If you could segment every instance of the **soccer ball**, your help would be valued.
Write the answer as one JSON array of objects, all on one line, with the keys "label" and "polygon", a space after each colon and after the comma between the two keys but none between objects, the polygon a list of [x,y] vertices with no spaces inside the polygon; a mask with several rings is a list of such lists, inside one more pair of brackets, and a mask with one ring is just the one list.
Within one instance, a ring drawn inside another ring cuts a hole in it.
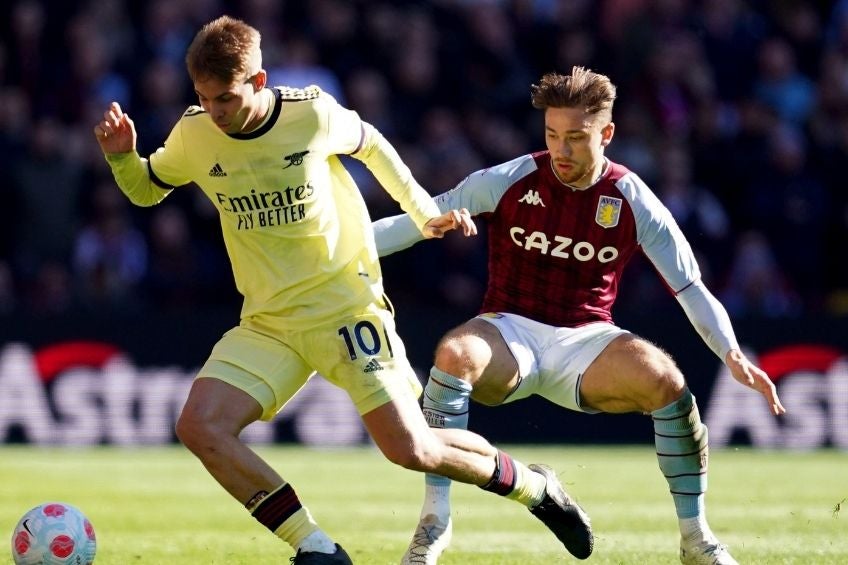
[{"label": "soccer ball", "polygon": [[90,522],[76,507],[60,502],[48,502],[32,508],[21,517],[13,532],[11,543],[13,560],[16,565],[88,565],[93,562],[96,550],[96,539],[94,530]]}]

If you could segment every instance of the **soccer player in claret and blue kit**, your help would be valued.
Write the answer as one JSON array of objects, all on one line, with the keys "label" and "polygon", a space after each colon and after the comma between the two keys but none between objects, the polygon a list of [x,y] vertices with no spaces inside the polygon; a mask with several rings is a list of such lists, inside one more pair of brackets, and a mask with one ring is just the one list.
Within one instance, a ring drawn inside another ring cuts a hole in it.
[{"label": "soccer player in claret and blue kit", "polygon": [[467,430],[429,428],[417,401],[422,389],[395,329],[393,314],[383,291],[382,276],[368,212],[360,192],[337,156],[346,154],[363,162],[408,215],[423,238],[439,237],[452,228],[471,236],[477,229],[466,210],[441,211],[381,133],[319,88],[269,87],[261,56],[259,31],[244,22],[224,15],[202,27],[187,50],[186,63],[199,103],[182,114],[163,146],[145,159],[136,153],[136,131],[130,117],[113,101],[93,131],[119,187],[135,205],[154,206],[180,187],[196,183],[217,209],[237,288],[245,296],[239,324],[220,338],[194,381],[175,428],[179,439],[197,456],[214,479],[264,526],[297,551],[291,561],[297,565],[350,564],[350,555],[321,528],[288,482],[238,437],[242,430],[256,420],[270,420],[316,372],[348,392],[375,444],[391,462],[413,470],[436,473],[480,487],[526,506],[575,554],[589,556],[593,542],[589,522],[564,491],[555,474],[546,465],[525,465]]},{"label": "soccer player in claret and blue kit", "polygon": [[[675,362],[658,347],[614,324],[611,313],[625,265],[639,251],[647,256],[709,348],[727,365],[736,381],[761,393],[776,416],[785,412],[770,378],[740,351],[728,314],[704,284],[693,251],[668,210],[635,173],[603,156],[614,135],[612,111],[617,90],[608,77],[577,66],[568,74],[549,73],[530,89],[532,105],[543,112],[546,149],[471,174],[453,189],[434,199],[442,211],[463,207],[488,223],[488,285],[479,315],[447,333],[438,344],[424,394],[423,409],[430,426],[466,429],[470,398],[486,405],[499,405],[537,394],[569,410],[590,413],[643,413],[652,416],[659,467],[668,483],[680,526],[680,560],[687,564],[729,565],[737,562],[708,526],[705,513],[708,451],[707,429],[700,418],[696,402]],[[402,563],[435,563],[448,544],[452,533],[448,478],[427,474],[426,495],[419,523]],[[381,257],[403,249],[422,239],[407,214],[375,221],[375,236]]]}]

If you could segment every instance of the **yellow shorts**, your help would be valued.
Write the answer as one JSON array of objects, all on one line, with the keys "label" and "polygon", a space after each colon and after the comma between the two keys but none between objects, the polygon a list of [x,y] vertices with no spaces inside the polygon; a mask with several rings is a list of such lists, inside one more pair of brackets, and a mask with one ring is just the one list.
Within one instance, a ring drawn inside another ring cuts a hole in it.
[{"label": "yellow shorts", "polygon": [[373,305],[361,314],[304,331],[282,332],[273,337],[244,325],[229,330],[214,347],[209,358],[198,374],[198,378],[217,378],[242,390],[258,401],[263,410],[261,419],[269,421],[307,381],[317,371],[330,382],[342,388],[349,394],[359,414],[365,414],[401,395],[421,396],[422,387],[406,357],[405,347],[396,332],[394,320],[390,311]]}]

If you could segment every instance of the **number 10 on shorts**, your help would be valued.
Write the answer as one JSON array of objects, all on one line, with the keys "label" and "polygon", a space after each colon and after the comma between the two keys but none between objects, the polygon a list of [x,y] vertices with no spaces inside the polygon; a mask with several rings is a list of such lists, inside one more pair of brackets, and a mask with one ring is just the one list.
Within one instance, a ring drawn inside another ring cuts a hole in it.
[{"label": "number 10 on shorts", "polygon": [[[382,348],[382,342],[380,333],[373,323],[367,319],[356,323],[352,328],[345,326],[339,328],[338,333],[344,340],[350,359],[354,360],[358,358],[358,352],[368,356],[378,356]],[[393,357],[393,353],[390,341],[384,327],[382,334],[388,349],[389,357]]]}]

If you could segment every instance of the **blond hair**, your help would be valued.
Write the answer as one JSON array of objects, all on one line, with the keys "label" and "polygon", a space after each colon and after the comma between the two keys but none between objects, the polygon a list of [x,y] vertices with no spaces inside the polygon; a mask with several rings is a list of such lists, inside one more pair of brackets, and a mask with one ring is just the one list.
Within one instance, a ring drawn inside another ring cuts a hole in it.
[{"label": "blond hair", "polygon": [[570,76],[556,73],[549,73],[544,75],[539,83],[531,86],[531,102],[534,108],[545,110],[550,107],[559,108],[583,108],[587,113],[604,117],[607,121],[611,120],[613,103],[616,97],[616,87],[607,76],[593,72],[580,66],[573,66]]},{"label": "blond hair", "polygon": [[194,38],[187,51],[186,62],[189,75],[193,82],[215,78],[226,84],[232,84],[246,80],[261,70],[260,32],[243,21],[224,15],[204,25]]}]

